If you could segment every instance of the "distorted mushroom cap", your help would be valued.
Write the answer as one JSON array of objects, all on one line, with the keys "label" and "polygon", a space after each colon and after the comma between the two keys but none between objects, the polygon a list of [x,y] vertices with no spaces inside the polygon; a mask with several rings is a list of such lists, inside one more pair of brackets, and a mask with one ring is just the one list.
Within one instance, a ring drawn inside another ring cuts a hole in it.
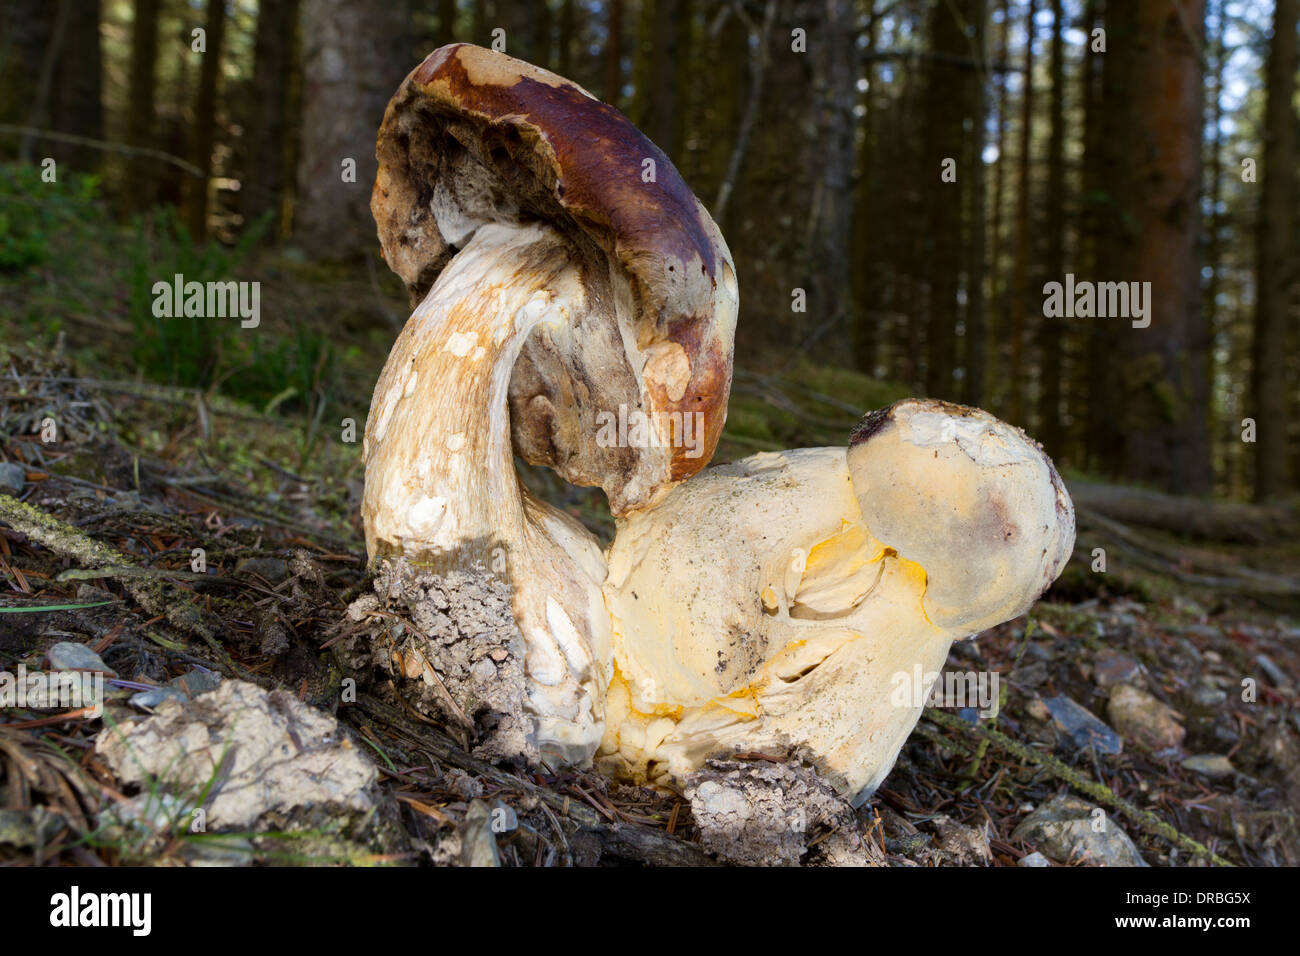
[{"label": "distorted mushroom cap", "polygon": [[[441,269],[483,224],[545,221],[573,245],[592,310],[575,325],[541,327],[531,335],[513,371],[510,388],[511,429],[515,450],[531,463],[551,466],[571,483],[602,486],[616,515],[649,505],[673,483],[699,471],[710,459],[725,420],[738,296],[733,262],[718,228],[667,158],[618,111],[562,77],[502,54],[463,43],[440,47],[406,78],[388,106],[378,138],[379,171],[371,201],[386,261],[405,283],[414,303],[424,298]],[[604,428],[621,414],[650,424],[641,442]]]},{"label": "distorted mushroom cap", "polygon": [[980,410],[932,400],[907,399],[867,416],[852,434],[847,461],[864,520],[874,538],[922,567],[927,575],[923,607],[930,620],[940,627],[973,633],[1024,613],[1060,573],[1073,550],[1075,527],[1073,505],[1043,448],[1019,430]]}]

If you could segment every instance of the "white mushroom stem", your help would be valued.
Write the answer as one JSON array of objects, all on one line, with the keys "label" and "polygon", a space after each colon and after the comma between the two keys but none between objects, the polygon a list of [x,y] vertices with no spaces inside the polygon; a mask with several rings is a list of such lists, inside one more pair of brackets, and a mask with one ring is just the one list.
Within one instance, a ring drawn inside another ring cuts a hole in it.
[{"label": "white mushroom stem", "polygon": [[398,555],[439,568],[474,563],[510,575],[516,620],[525,639],[530,708],[535,719],[535,745],[566,763],[588,759],[601,734],[610,655],[609,624],[599,589],[606,566],[593,537],[561,512],[531,497],[518,481],[513,461],[507,400],[512,368],[529,334],[541,324],[566,325],[587,308],[578,270],[564,241],[548,226],[483,225],[449,264],[405,326],[377,383],[365,433],[366,484],[362,508],[370,557]]}]

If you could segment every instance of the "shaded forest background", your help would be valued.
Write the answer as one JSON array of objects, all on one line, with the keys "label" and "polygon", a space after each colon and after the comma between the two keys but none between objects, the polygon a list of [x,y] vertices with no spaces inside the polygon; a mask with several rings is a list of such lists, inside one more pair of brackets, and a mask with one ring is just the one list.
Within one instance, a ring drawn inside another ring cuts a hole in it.
[{"label": "shaded forest background", "polygon": [[[805,362],[855,371],[907,391],[982,406],[1030,431],[1064,468],[1181,493],[1269,499],[1293,496],[1300,471],[1297,141],[1297,0],[435,0],[6,0],[0,16],[0,271],[4,338],[61,333],[111,367],[180,385],[224,389],[268,407],[298,408],[317,421],[332,401],[363,411],[375,375],[404,317],[400,287],[383,266],[368,209],[376,133],[388,96],[431,48],[455,40],[496,47],[565,75],[620,108],[668,154],[723,228],[739,269],[741,296],[737,365],[777,374]],[[271,336],[232,338],[212,327],[154,327],[146,289],[174,271],[196,277],[285,279],[264,305]],[[1136,329],[1127,318],[1048,317],[1043,287],[1070,274],[1082,282],[1151,282],[1150,326]]]}]

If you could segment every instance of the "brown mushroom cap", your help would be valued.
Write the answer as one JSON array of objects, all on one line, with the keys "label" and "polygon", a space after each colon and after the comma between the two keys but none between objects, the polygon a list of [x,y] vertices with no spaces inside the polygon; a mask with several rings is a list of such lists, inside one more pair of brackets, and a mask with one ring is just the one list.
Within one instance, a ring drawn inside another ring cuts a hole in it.
[{"label": "brown mushroom cap", "polygon": [[[422,299],[445,264],[482,224],[545,221],[570,240],[582,262],[587,294],[597,307],[570,329],[537,328],[513,370],[509,391],[514,449],[530,463],[552,466],[571,483],[602,486],[616,515],[638,509],[707,464],[722,430],[730,385],[737,292],[731,256],[716,225],[665,155],[614,108],[598,101],[575,83],[508,56],[464,43],[438,48],[408,76],[388,105],[377,141],[379,168],[371,205],[387,264],[405,281],[414,303]],[[618,415],[620,407],[649,416],[702,413],[700,441],[669,443],[668,447],[602,447],[599,414]],[[649,159],[653,161],[654,181],[644,181]]]}]

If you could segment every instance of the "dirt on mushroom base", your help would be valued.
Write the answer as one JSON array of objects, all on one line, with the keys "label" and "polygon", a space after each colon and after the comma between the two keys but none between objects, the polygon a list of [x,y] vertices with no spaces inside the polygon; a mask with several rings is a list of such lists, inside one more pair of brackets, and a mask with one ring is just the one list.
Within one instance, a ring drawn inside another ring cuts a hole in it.
[{"label": "dirt on mushroom base", "polygon": [[489,761],[511,761],[526,765],[536,764],[540,755],[529,739],[530,719],[525,712],[524,639],[512,616],[510,583],[482,562],[440,574],[418,568],[405,558],[383,560],[374,577],[374,593],[361,596],[348,607],[348,619],[363,624],[339,645],[338,657],[367,683],[370,670],[387,674],[393,693],[426,718],[440,722],[471,747],[472,756]]},{"label": "dirt on mushroom base", "polygon": [[[482,810],[501,810],[511,828],[494,835],[503,866],[709,862],[687,796],[616,786],[594,774],[525,774],[469,754],[453,721],[424,722],[386,694],[383,678],[347,700],[335,649],[348,641],[348,604],[372,589],[359,559],[360,541],[339,516],[322,513],[317,471],[288,478],[253,458],[280,459],[274,424],[213,412],[207,438],[194,429],[192,407],[105,389],[37,380],[76,372],[9,359],[0,407],[0,458],[24,464],[23,500],[60,524],[56,542],[42,545],[0,518],[0,559],[8,606],[110,603],[88,608],[0,615],[0,670],[35,669],[55,642],[91,645],[122,680],[159,687],[200,669],[287,691],[304,703],[336,715],[376,767],[380,786],[395,799],[411,850],[390,856],[379,846],[300,856],[301,841],[245,849],[225,862],[463,863],[466,845],[480,846]],[[1300,671],[1295,627],[1238,597],[1188,589],[1150,572],[1112,566],[1108,575],[1088,575],[1086,561],[1034,609],[1032,630],[1015,621],[954,647],[948,669],[1002,674],[1008,697],[993,727],[1031,754],[1016,754],[941,719],[951,710],[924,719],[878,794],[840,827],[875,843],[890,866],[978,864],[983,839],[994,865],[1011,865],[1038,848],[1012,838],[1020,822],[1069,787],[1032,755],[1052,754],[1085,782],[1106,781],[1111,794],[1238,864],[1271,865],[1300,862],[1294,807],[1300,803],[1300,736],[1293,722]],[[0,861],[196,863],[195,839],[151,841],[106,833],[95,821],[116,803],[96,783],[108,784],[131,800],[149,791],[107,775],[100,761],[85,759],[102,724],[85,716],[9,708],[0,711]],[[1058,727],[1044,702],[1065,695],[1106,723],[1113,689],[1123,683],[1151,695],[1181,714],[1186,733],[1180,753],[1153,752],[1126,738],[1121,754],[1095,756]],[[1090,794],[1078,793],[1126,831],[1152,866],[1205,862]],[[45,415],[80,424],[51,447],[30,430]],[[76,549],[86,542],[113,549],[125,564],[91,569]],[[1270,542],[1266,552],[1277,571],[1295,567],[1296,554]],[[204,443],[239,440],[245,454],[199,455]],[[167,615],[145,610],[134,590],[185,611]],[[195,547],[207,554],[203,579],[188,576]],[[1255,701],[1240,699],[1246,678],[1255,681]],[[826,415],[827,407],[808,403],[809,418]],[[812,863],[829,836],[802,855]],[[807,834],[810,843],[831,830],[824,826]],[[138,689],[111,690],[123,702]],[[1233,544],[1232,560],[1250,559]]]}]

